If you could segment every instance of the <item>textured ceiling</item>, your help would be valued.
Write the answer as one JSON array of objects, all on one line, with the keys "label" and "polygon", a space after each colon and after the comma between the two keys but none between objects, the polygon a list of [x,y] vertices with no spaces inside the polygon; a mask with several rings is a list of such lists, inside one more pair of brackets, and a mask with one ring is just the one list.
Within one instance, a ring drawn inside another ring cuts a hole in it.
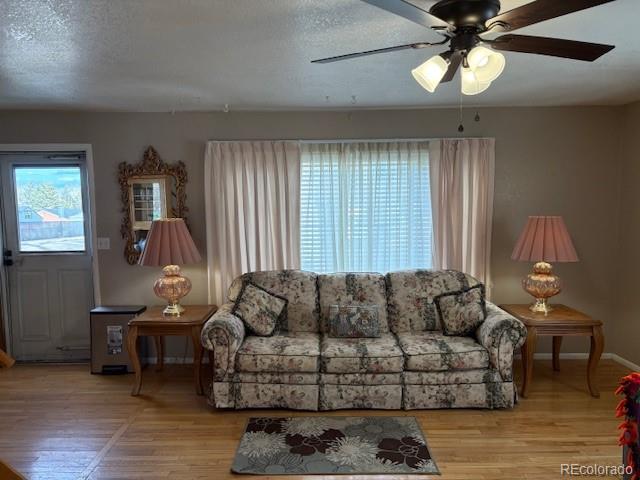
[{"label": "textured ceiling", "polygon": [[[217,110],[229,103],[231,110],[379,107],[435,107],[459,104],[459,77],[430,95],[415,83],[409,71],[440,50],[410,50],[331,64],[310,64],[311,59],[417,41],[438,41],[441,37],[429,30],[357,0],[0,0],[0,108],[55,108],[140,111],[170,111]],[[640,36],[636,30],[640,9],[639,0],[618,0],[612,3],[517,31],[523,33],[615,44],[617,48],[593,64],[507,52],[507,69],[485,94],[463,99],[465,105],[541,105],[620,104],[640,99]],[[503,11],[528,2],[517,0],[503,0]]]}]

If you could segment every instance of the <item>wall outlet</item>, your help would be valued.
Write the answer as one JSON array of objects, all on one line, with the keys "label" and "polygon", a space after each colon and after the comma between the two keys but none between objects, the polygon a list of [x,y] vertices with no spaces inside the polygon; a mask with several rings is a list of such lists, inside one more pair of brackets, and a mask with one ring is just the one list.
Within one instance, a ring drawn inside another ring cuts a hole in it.
[{"label": "wall outlet", "polygon": [[110,250],[110,238],[108,237],[98,237],[97,240],[97,249],[100,250]]}]

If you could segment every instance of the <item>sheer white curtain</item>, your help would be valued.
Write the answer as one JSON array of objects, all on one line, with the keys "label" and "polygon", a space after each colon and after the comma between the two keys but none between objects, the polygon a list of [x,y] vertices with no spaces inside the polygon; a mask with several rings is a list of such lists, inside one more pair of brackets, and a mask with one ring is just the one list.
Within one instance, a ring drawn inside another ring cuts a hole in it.
[{"label": "sheer white curtain", "polygon": [[433,258],[434,268],[454,269],[463,271],[477,278],[490,288],[490,262],[494,188],[495,150],[495,139],[444,139],[431,142],[430,151],[430,173],[434,231],[433,240]]},{"label": "sheer white curtain", "polygon": [[301,148],[301,263],[303,269],[321,272],[346,271],[368,271],[383,272],[407,268],[428,268],[431,264],[431,216],[429,172],[429,142],[407,142],[302,143]]},{"label": "sheer white curtain", "polygon": [[298,142],[213,142],[207,144],[205,155],[205,197],[208,269],[210,301],[221,305],[226,298],[226,290],[235,277],[248,271],[252,271],[300,267],[299,244],[299,215],[300,151]]}]

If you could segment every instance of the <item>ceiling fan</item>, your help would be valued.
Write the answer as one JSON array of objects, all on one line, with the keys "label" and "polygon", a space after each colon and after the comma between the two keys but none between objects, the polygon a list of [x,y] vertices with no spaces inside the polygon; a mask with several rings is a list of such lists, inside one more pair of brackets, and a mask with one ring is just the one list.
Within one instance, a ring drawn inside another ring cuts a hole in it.
[{"label": "ceiling fan", "polygon": [[311,63],[328,63],[377,54],[409,49],[421,49],[433,46],[449,44],[448,50],[433,57],[411,71],[415,79],[428,92],[434,92],[439,84],[453,79],[459,67],[462,66],[462,94],[475,95],[485,91],[502,72],[506,64],[504,56],[495,50],[518,52],[559,57],[585,61],[594,61],[614,48],[614,46],[561,39],[522,35],[506,34],[490,40],[483,35],[493,32],[508,32],[547,20],[607,3],[614,0],[538,0],[502,13],[500,0],[439,0],[428,11],[407,0],[362,0],[370,4],[431,29],[445,37],[441,42],[420,42],[319,59]]}]

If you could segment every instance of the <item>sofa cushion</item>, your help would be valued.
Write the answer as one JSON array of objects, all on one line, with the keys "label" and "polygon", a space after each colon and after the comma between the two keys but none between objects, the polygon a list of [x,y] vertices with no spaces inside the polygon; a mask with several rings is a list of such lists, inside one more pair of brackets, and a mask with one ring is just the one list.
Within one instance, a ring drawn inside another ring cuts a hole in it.
[{"label": "sofa cushion", "polygon": [[268,337],[250,336],[246,337],[236,356],[236,371],[243,372],[317,372],[319,368],[319,334],[310,332],[289,332]]},{"label": "sofa cushion", "polygon": [[319,332],[318,324],[319,314],[317,287],[317,277],[316,273],[294,270],[277,270],[246,273],[234,280],[228,292],[229,300],[235,302],[245,283],[252,283],[276,295],[286,298],[288,302],[284,315],[280,318],[281,324],[278,331],[305,332]]},{"label": "sofa cushion", "polygon": [[329,329],[328,325],[330,314],[330,306],[335,305],[354,306],[358,305],[367,306],[378,306],[378,317],[380,333],[385,333],[389,331],[387,319],[387,311],[386,288],[384,276],[377,273],[334,273],[318,275],[318,290],[320,307],[321,331],[326,333]]},{"label": "sofa cushion", "polygon": [[328,327],[328,332],[329,336],[339,338],[363,338],[361,337],[375,338],[380,336],[378,313],[378,306],[331,305],[330,309]]},{"label": "sofa cushion", "polygon": [[409,270],[405,271],[391,272],[386,275],[388,302],[389,327],[394,333],[428,331],[438,331],[440,327],[435,306],[433,302],[434,297],[444,293],[461,290],[480,283],[475,279],[461,272],[450,270]]},{"label": "sofa cushion", "polygon": [[472,287],[455,292],[446,293],[435,297],[434,301],[441,323],[444,335],[459,336],[469,336],[474,335],[477,329],[487,317],[487,310],[485,300],[485,289],[483,284],[479,284]]},{"label": "sofa cushion", "polygon": [[278,323],[278,320],[286,307],[287,301],[285,298],[275,295],[254,284],[248,283],[244,286],[231,312],[243,321],[250,331],[259,336],[268,336],[272,335]]},{"label": "sofa cushion", "polygon": [[387,333],[377,338],[334,338],[324,335],[321,344],[321,359],[322,371],[326,373],[366,373],[403,372],[404,357],[393,334]]},{"label": "sofa cushion", "polygon": [[413,332],[398,334],[399,345],[406,356],[406,370],[413,371],[434,371],[480,369],[486,369],[489,365],[489,358],[488,351],[471,337],[446,336],[439,332]]}]

